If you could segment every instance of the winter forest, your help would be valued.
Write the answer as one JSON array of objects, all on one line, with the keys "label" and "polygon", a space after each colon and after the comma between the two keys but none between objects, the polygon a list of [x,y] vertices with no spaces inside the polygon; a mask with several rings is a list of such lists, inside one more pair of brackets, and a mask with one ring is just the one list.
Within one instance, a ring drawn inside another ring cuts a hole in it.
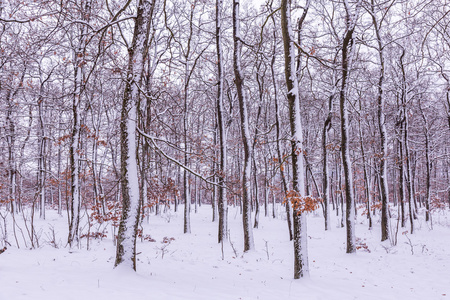
[{"label": "winter forest", "polygon": [[0,299],[101,299],[445,299],[450,297],[450,90],[450,0],[163,0],[0,0]]}]

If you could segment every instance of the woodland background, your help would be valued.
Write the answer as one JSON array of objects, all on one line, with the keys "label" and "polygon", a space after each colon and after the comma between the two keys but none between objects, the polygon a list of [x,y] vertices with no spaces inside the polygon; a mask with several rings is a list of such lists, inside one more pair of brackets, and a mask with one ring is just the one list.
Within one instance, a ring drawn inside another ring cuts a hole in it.
[{"label": "woodland background", "polygon": [[[260,216],[274,217],[277,204],[285,207],[288,221],[299,213],[320,209],[325,217],[331,213],[339,216],[341,226],[351,227],[349,210],[366,215],[370,225],[381,220],[384,240],[392,240],[400,230],[414,233],[417,215],[422,212],[429,223],[434,213],[450,205],[450,159],[449,154],[450,120],[450,2],[446,0],[423,0],[301,1],[294,3],[271,1],[264,3],[245,3],[236,18],[228,1],[185,0],[143,1],[136,2],[83,0],[55,1],[4,1],[0,1],[0,155],[1,247],[39,247],[39,236],[33,227],[34,218],[45,219],[48,209],[67,217],[69,246],[79,245],[81,237],[99,238],[106,233],[80,229],[80,212],[86,211],[87,222],[113,222],[117,228],[123,219],[124,177],[124,144],[135,146],[139,192],[139,222],[167,210],[184,210],[184,232],[190,233],[189,214],[203,204],[211,205],[211,220],[219,221],[219,243],[226,235],[227,205],[242,207],[245,224],[246,204],[249,215],[245,229],[257,228]],[[298,84],[302,138],[298,153],[292,145],[292,113],[288,99],[293,90],[286,87],[286,43],[293,45],[295,50],[293,61]],[[293,155],[303,161],[304,192],[295,189]],[[283,37],[281,17],[283,11],[291,13],[290,35]],[[137,139],[135,144],[126,144],[126,120],[132,120],[139,132],[127,131]],[[247,109],[247,142],[243,141],[243,106]],[[239,57],[243,86],[238,86],[235,54]],[[146,38],[139,40],[139,19],[147,25]],[[12,234],[7,224],[15,224],[19,217],[25,225]],[[305,207],[289,206],[301,197]],[[295,239],[295,225],[289,223],[290,237]],[[232,32],[237,20],[241,22],[238,34]],[[135,85],[138,97],[127,97]],[[135,107],[136,115],[129,117],[130,107]],[[247,102],[241,102],[239,90],[244,94]],[[218,59],[218,35],[222,51]],[[344,170],[348,156],[349,173]],[[255,246],[245,244],[246,251]],[[134,233],[140,235],[136,223]]]}]

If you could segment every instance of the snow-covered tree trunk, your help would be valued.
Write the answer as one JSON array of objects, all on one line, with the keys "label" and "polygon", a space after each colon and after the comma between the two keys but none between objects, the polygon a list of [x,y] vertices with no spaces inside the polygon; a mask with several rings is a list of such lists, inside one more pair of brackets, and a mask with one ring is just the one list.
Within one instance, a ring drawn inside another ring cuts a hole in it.
[{"label": "snow-covered tree trunk", "polygon": [[[445,101],[446,113],[448,129],[450,130],[450,79],[448,75],[442,71],[441,70],[441,75],[444,79],[446,81],[445,92]],[[446,171],[447,179],[450,187],[450,181],[449,164],[450,164],[448,160],[447,159],[446,166],[447,170]],[[447,197],[449,208],[450,206],[450,188],[448,188],[447,191]],[[446,151],[446,156],[447,154],[447,148]]]},{"label": "snow-covered tree trunk", "polygon": [[[447,183],[449,187],[450,185],[450,163],[448,159],[446,161],[446,171]],[[450,189],[448,189],[447,192],[447,199],[449,207],[450,207]],[[447,148],[445,151],[446,155],[448,155],[447,152],[448,154]]]},{"label": "snow-covered tree trunk", "polygon": [[[211,202],[212,210],[212,222],[216,222],[218,219],[218,189],[217,185],[213,185],[212,188]],[[215,147],[213,151],[213,156],[211,168],[213,176],[213,181],[214,183],[218,183],[218,164],[217,160],[218,154],[216,147]],[[218,131],[217,116],[215,116],[216,118],[214,130],[214,145],[216,146],[218,144],[217,139],[218,135]]]},{"label": "snow-covered tree trunk", "polygon": [[244,80],[241,68],[241,47],[242,43],[240,35],[240,19],[239,14],[240,0],[233,0],[233,39],[234,43],[233,58],[234,64],[235,82],[239,101],[239,105],[241,124],[241,130],[244,152],[244,166],[242,180],[242,198],[244,241],[244,251],[253,250],[254,248],[254,242],[251,221],[251,201],[250,197],[251,169],[251,158],[249,122],[247,107],[247,98],[244,91]]},{"label": "snow-covered tree trunk", "polygon": [[92,112],[92,123],[95,137],[92,144],[92,169],[93,189],[94,203],[96,207],[97,212],[101,211],[100,210],[98,205],[101,200],[100,197],[101,192],[100,191],[100,177],[98,173],[97,167],[98,161],[98,143],[96,138],[98,138],[99,131],[99,127],[101,120],[101,114],[98,115],[99,119],[98,120],[99,125],[98,123],[97,125],[94,116],[94,112]]},{"label": "snow-covered tree trunk", "polygon": [[6,128],[8,133],[6,137],[8,148],[8,167],[9,189],[9,195],[10,207],[11,213],[15,213],[18,211],[16,199],[16,155],[15,142],[16,138],[15,136],[16,132],[15,127],[16,129],[15,121],[13,115],[13,102],[11,98],[11,91],[9,91],[6,96],[6,99],[8,103],[6,114]]},{"label": "snow-covered tree trunk", "polygon": [[[444,79],[446,82],[445,103],[447,119],[448,129],[450,129],[450,79],[448,75],[442,71],[441,70],[441,74]],[[450,196],[450,190],[449,192],[449,198]]]},{"label": "snow-covered tree trunk", "polygon": [[[425,198],[426,214],[426,221],[430,221],[431,217],[430,209],[431,183],[431,167],[430,154],[431,150],[430,149],[429,132],[427,127],[425,130],[425,143],[426,165],[426,194]],[[428,127],[428,124],[424,125]]]},{"label": "snow-covered tree trunk", "polygon": [[398,161],[399,169],[399,193],[400,203],[401,223],[401,227],[405,227],[406,223],[405,212],[405,201],[406,203],[405,194],[404,164],[403,145],[402,139],[403,135],[403,122],[401,119],[398,123],[398,127],[400,127],[397,138],[398,143],[399,163]]},{"label": "snow-covered tree trunk", "polygon": [[[380,66],[377,90],[377,110],[378,124],[380,135],[381,152],[380,155],[380,172],[381,200],[382,204],[381,213],[381,242],[389,239],[390,230],[389,229],[389,196],[387,168],[388,164],[387,145],[387,134],[384,109],[385,102],[384,95],[385,67],[384,50],[384,46],[381,35],[380,30],[381,25],[377,18],[375,8],[375,4],[374,0],[371,0],[371,12],[372,22],[375,32],[377,43],[377,48],[379,59],[379,68]],[[384,8],[382,13],[386,13]]]},{"label": "snow-covered tree trunk", "polygon": [[225,185],[226,181],[227,165],[227,141],[225,119],[225,111],[223,99],[224,93],[224,65],[222,45],[222,18],[223,0],[216,0],[216,32],[217,70],[217,78],[218,84],[217,97],[217,101],[216,105],[217,109],[217,120],[219,140],[220,156],[220,160],[218,172],[218,182],[219,186],[217,189],[218,195],[217,199],[218,203],[219,227],[218,232],[218,241],[219,243],[226,240],[228,223],[227,218],[228,210],[226,189]]},{"label": "snow-covered tree trunk", "polygon": [[[80,191],[80,180],[79,176],[80,172],[80,161],[81,125],[81,96],[83,83],[83,71],[85,63],[85,51],[87,40],[86,33],[87,29],[85,25],[80,25],[79,40],[75,50],[73,59],[74,65],[74,87],[72,99],[72,115],[73,119],[71,136],[70,153],[71,179],[71,190],[70,213],[69,231],[68,242],[71,247],[74,242],[78,242],[79,236],[79,229],[81,202]],[[91,0],[83,1],[79,4],[81,9],[82,19],[90,18],[89,17],[91,6]]]},{"label": "snow-covered tree trunk", "polygon": [[[352,253],[356,252],[355,237],[355,214],[353,188],[353,182],[351,164],[349,149],[349,132],[348,107],[347,103],[349,72],[351,67],[354,38],[353,35],[355,29],[357,18],[357,14],[351,14],[351,8],[347,0],[344,1],[346,13],[346,29],[342,44],[342,72],[340,92],[340,105],[341,127],[341,145],[342,165],[344,173],[344,180],[346,204],[346,221],[347,243],[346,253]],[[359,2],[357,5],[356,12],[358,11]]]},{"label": "snow-covered tree trunk", "polygon": [[[141,177],[140,175],[141,184],[140,197],[141,205],[146,205],[146,208],[143,214],[146,215],[147,223],[149,222],[150,209],[150,200],[148,194],[148,187],[149,178],[151,178],[151,155],[149,141],[144,138],[142,140],[142,156],[140,160],[141,162]],[[145,120],[141,120],[145,127],[144,126],[145,131],[149,131],[152,122],[151,99],[147,98],[145,102],[145,108],[143,109],[145,117]],[[151,91],[151,71],[150,60],[149,58],[147,72],[149,72],[146,79],[146,92],[149,94]],[[143,106],[142,103],[141,101],[141,106]]]},{"label": "snow-covered tree trunk", "polygon": [[[276,48],[276,44],[277,38],[276,31],[274,28],[273,35],[273,44],[271,64],[270,63],[272,82],[274,91],[273,98],[274,96],[275,116],[276,140],[276,147],[278,163],[280,164],[280,168],[281,186],[285,196],[288,189],[284,170],[283,161],[283,157],[281,153],[281,133],[280,116],[280,112],[278,94],[278,88],[275,73],[275,66],[277,49]],[[287,203],[285,206],[287,223],[288,227],[289,236],[290,240],[293,240],[292,223],[291,210],[291,206]],[[273,218],[275,218],[275,197],[274,195],[273,207],[272,212]],[[276,27],[275,19],[272,13],[271,17],[274,27]],[[272,7],[269,8],[272,10]]]},{"label": "snow-covered tree trunk", "polygon": [[[183,97],[184,102],[183,125],[184,135],[183,139],[184,149],[184,166],[190,169],[190,159],[188,154],[189,148],[188,144],[189,128],[189,120],[190,109],[189,104],[191,96],[190,93],[190,82],[192,78],[193,72],[196,66],[199,56],[192,61],[191,60],[191,56],[195,53],[197,44],[195,42],[194,26],[195,19],[194,19],[197,2],[195,0],[191,6],[189,17],[189,32],[187,36],[187,41],[183,45],[179,43],[180,51],[183,57],[184,73],[184,86]],[[190,219],[191,201],[190,174],[184,167],[183,169],[184,203],[184,233],[190,233],[191,231]]]},{"label": "snow-covered tree trunk", "polygon": [[322,132],[322,144],[323,162],[323,166],[322,170],[323,174],[323,187],[322,196],[324,209],[324,216],[325,230],[330,230],[330,215],[331,214],[329,205],[330,203],[330,190],[329,177],[328,162],[327,158],[328,158],[327,138],[328,132],[331,128],[331,124],[333,111],[333,107],[334,89],[332,93],[329,97],[328,102],[328,113],[326,118],[324,124]]},{"label": "snow-covered tree trunk", "polygon": [[431,216],[430,212],[431,180],[431,170],[430,151],[431,153],[430,144],[430,136],[428,120],[422,108],[421,101],[420,99],[419,102],[419,108],[424,124],[425,151],[426,174],[426,192],[425,196],[426,218],[426,222],[430,221]]},{"label": "snow-covered tree trunk", "polygon": [[[79,176],[80,170],[79,159],[80,161],[79,154],[80,133],[81,127],[80,120],[81,116],[80,111],[80,103],[81,79],[82,73],[81,62],[79,58],[76,58],[75,76],[75,85],[72,108],[73,118],[71,138],[70,151],[71,179],[71,190],[70,213],[69,235],[68,242],[71,246],[73,242],[78,242],[78,233],[81,203],[80,198],[80,191]],[[77,51],[76,57],[81,54]]]},{"label": "snow-covered tree trunk", "polygon": [[[285,75],[287,90],[287,94],[289,109],[289,117],[291,133],[292,178],[294,191],[298,193],[300,197],[305,197],[305,174],[303,158],[303,139],[302,126],[300,114],[300,102],[298,80],[295,65],[295,56],[293,38],[294,38],[291,19],[291,5],[289,0],[281,0],[281,25],[283,37],[285,64]],[[307,246],[307,238],[306,215],[296,208],[293,209],[293,231],[294,253],[294,278],[298,279],[302,277],[309,276],[309,270]]]},{"label": "snow-covered tree trunk", "polygon": [[409,217],[410,215],[411,234],[415,233],[414,232],[414,219],[415,215],[414,200],[413,183],[412,179],[411,160],[411,154],[409,149],[408,132],[408,117],[405,111],[405,120],[403,124],[403,129],[404,137],[403,135],[404,142],[404,146],[406,166],[406,184],[408,191]]},{"label": "snow-covered tree trunk", "polygon": [[153,2],[146,0],[139,0],[131,48],[129,50],[129,56],[126,85],[123,97],[122,108],[120,132],[121,132],[121,179],[122,201],[122,217],[120,222],[117,240],[117,244],[115,266],[123,265],[136,270],[136,238],[140,215],[139,187],[137,157],[137,140],[136,135],[137,109],[142,83],[144,64],[147,53],[149,32],[153,9]]},{"label": "snow-covered tree trunk", "polygon": [[259,223],[260,205],[259,200],[258,189],[257,170],[255,157],[254,148],[252,151],[252,156],[253,164],[252,162],[253,167],[253,171],[254,191],[254,196],[252,197],[254,200],[254,211],[255,209],[254,223],[253,227],[258,229]]},{"label": "snow-covered tree trunk", "polygon": [[[195,188],[195,194],[194,205],[194,209],[195,213],[198,213],[199,199],[200,201],[199,192],[200,194],[199,183],[197,178],[196,176],[194,180]],[[196,170],[197,172],[199,171],[197,170]]]},{"label": "snow-covered tree trunk", "polygon": [[[261,116],[264,93],[265,88],[264,83],[265,83],[264,78],[265,77],[262,73],[262,63],[264,59],[257,52],[256,59],[256,80],[258,88],[258,106],[256,119],[254,122],[255,129],[253,141],[252,146],[252,161],[253,169],[254,191],[254,197],[255,209],[254,228],[258,228],[259,224],[260,206],[259,189],[257,177],[258,168],[257,163],[255,148],[257,144],[259,136],[259,121]],[[261,47],[262,40],[259,46]]]},{"label": "snow-covered tree trunk", "polygon": [[[16,128],[20,123],[17,118],[17,108],[21,108],[17,99],[18,93],[24,89],[24,81],[27,70],[27,64],[21,71],[17,70],[18,84],[14,87],[9,84],[14,84],[14,81],[8,83],[8,80],[12,80],[13,77],[8,78],[6,74],[0,73],[1,75],[0,88],[1,102],[6,104],[6,123],[2,126],[5,131],[7,148],[8,148],[8,164],[7,168],[8,182],[8,200],[10,203],[9,209],[13,215],[21,210],[20,195],[20,189],[17,188],[17,175],[20,174],[20,167],[18,167],[16,152],[16,143],[17,133]],[[0,69],[3,71],[7,64],[12,67],[10,59],[3,52],[2,59],[2,63]],[[31,123],[29,122],[28,132],[22,147],[21,154],[20,156],[23,157],[23,149],[30,136],[31,128]],[[0,16],[1,18],[5,4],[0,0]],[[30,108],[30,122],[32,121],[31,112],[31,105]],[[3,27],[2,34],[3,36],[5,32],[5,27]],[[5,94],[1,93],[5,90]],[[6,87],[3,86],[4,83]]]},{"label": "snow-covered tree trunk", "polygon": [[[185,73],[184,110],[183,120],[184,134],[184,165],[189,168],[188,145],[188,85],[188,75],[189,73],[187,56],[185,62],[186,66]],[[183,195],[184,199],[184,233],[191,233],[190,217],[191,203],[191,196],[190,187],[189,174],[187,170],[183,168],[183,183],[184,191]]]},{"label": "snow-covered tree trunk", "polygon": [[[264,213],[265,217],[268,217],[269,213],[268,214],[269,204],[269,180],[268,167],[269,169],[268,161],[267,157],[264,157],[264,167],[265,165],[264,172]],[[266,140],[266,146],[267,144],[267,138]]]},{"label": "snow-covered tree trunk", "polygon": [[[58,142],[57,161],[57,179],[58,207],[58,214],[62,216],[62,189],[61,184],[62,180],[61,175],[61,171],[62,147],[62,143]],[[61,117],[61,113],[59,111],[58,118],[58,140],[59,141],[61,137],[62,123]]]},{"label": "snow-covered tree trunk", "polygon": [[399,64],[401,69],[401,93],[402,119],[402,134],[401,139],[403,139],[404,155],[405,155],[406,167],[405,173],[406,177],[406,185],[408,192],[409,215],[410,221],[410,230],[412,235],[414,232],[414,218],[415,212],[413,206],[414,201],[413,197],[413,191],[411,179],[412,178],[411,165],[410,163],[411,159],[409,148],[408,133],[408,117],[406,109],[407,99],[407,93],[406,72],[404,62],[403,60],[406,53],[405,49],[403,47],[402,52],[399,60]]},{"label": "snow-covered tree trunk", "polygon": [[[364,178],[365,194],[367,203],[366,208],[367,206],[367,218],[369,221],[369,228],[371,229],[373,224],[372,223],[371,205],[372,203],[371,185],[371,181],[370,177],[368,173],[367,166],[368,165],[364,145],[365,141],[364,141],[362,128],[361,123],[361,119],[363,118],[359,114],[358,123],[359,138],[361,153],[362,160],[363,162],[363,174]],[[361,99],[359,99],[359,106],[360,114],[362,109]]]},{"label": "snow-covered tree trunk", "polygon": [[45,184],[46,180],[46,154],[47,140],[45,126],[45,113],[43,105],[44,105],[44,99],[42,95],[43,91],[43,83],[41,83],[40,95],[38,98],[38,109],[39,131],[38,136],[39,136],[38,172],[38,181],[39,203],[39,210],[41,219],[45,219],[45,215],[46,193],[46,188]]},{"label": "snow-covered tree trunk", "polygon": [[6,129],[7,131],[6,140],[8,147],[8,168],[9,190],[9,197],[11,213],[17,213],[16,190],[16,151],[15,147],[16,141],[16,123],[14,119],[13,113],[14,105],[13,100],[11,96],[12,92],[8,91],[6,95],[7,106],[6,113]]}]

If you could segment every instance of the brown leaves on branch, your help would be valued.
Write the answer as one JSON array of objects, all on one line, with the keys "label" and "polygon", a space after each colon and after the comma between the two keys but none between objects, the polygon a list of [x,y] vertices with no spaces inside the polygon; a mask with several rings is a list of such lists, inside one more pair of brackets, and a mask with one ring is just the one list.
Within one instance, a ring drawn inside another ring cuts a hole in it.
[{"label": "brown leaves on branch", "polygon": [[303,196],[298,192],[294,190],[291,190],[286,193],[285,200],[285,202],[289,202],[292,206],[295,212],[296,210],[297,214],[300,214],[306,212],[312,212],[319,208],[319,203],[323,200],[320,198],[318,198],[310,196]]},{"label": "brown leaves on branch", "polygon": [[441,211],[445,211],[446,207],[446,203],[445,200],[442,199],[437,196],[431,196],[429,205],[430,207],[430,211],[434,211],[436,210]]},{"label": "brown leaves on branch", "polygon": [[89,217],[93,221],[97,222],[98,224],[102,224],[106,222],[111,222],[111,226],[118,227],[120,222],[121,217],[122,209],[121,203],[118,202],[108,201],[106,203],[106,209],[105,213],[101,213],[101,207],[102,209],[101,203],[92,206],[92,212]]},{"label": "brown leaves on branch", "polygon": [[356,238],[356,248],[357,250],[361,250],[366,252],[371,253],[371,252],[367,244],[360,238]]}]

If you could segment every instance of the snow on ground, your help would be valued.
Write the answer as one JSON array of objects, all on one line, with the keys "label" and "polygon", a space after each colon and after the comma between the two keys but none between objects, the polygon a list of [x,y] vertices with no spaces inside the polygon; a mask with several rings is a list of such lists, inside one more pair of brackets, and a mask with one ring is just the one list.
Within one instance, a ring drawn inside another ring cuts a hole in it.
[{"label": "snow on ground", "polygon": [[[217,223],[211,223],[211,207],[203,204],[198,214],[192,213],[191,220],[192,234],[183,234],[183,213],[166,212],[159,216],[151,216],[148,224],[144,223],[144,235],[149,233],[155,242],[139,241],[137,247],[139,252],[136,273],[129,270],[113,269],[115,249],[110,235],[102,241],[91,239],[90,250],[86,249],[86,238],[82,239],[80,248],[70,249],[65,246],[67,234],[67,217],[48,211],[47,220],[35,220],[37,226],[43,229],[40,234],[41,247],[35,250],[14,247],[12,232],[8,232],[9,242],[13,245],[0,255],[0,300],[106,299],[110,300],[171,299],[322,299],[450,299],[450,211],[434,213],[433,228],[421,219],[416,223],[417,231],[414,235],[402,233],[409,229],[399,228],[397,246],[391,246],[390,242],[381,243],[379,223],[369,231],[364,217],[359,216],[356,229],[356,234],[361,246],[367,246],[368,251],[362,248],[355,254],[345,254],[345,229],[338,227],[338,219],[333,215],[331,231],[323,231],[323,219],[317,212],[308,216],[308,244],[311,272],[310,279],[293,280],[293,247],[288,239],[287,226],[282,214],[277,219],[261,216],[260,227],[253,232],[257,250],[243,254],[241,219],[237,209],[230,208],[229,215],[230,241],[222,245],[217,244]],[[57,249],[50,245],[52,225],[55,229]],[[391,220],[394,228],[397,221]],[[167,243],[161,243],[166,236]]]}]

